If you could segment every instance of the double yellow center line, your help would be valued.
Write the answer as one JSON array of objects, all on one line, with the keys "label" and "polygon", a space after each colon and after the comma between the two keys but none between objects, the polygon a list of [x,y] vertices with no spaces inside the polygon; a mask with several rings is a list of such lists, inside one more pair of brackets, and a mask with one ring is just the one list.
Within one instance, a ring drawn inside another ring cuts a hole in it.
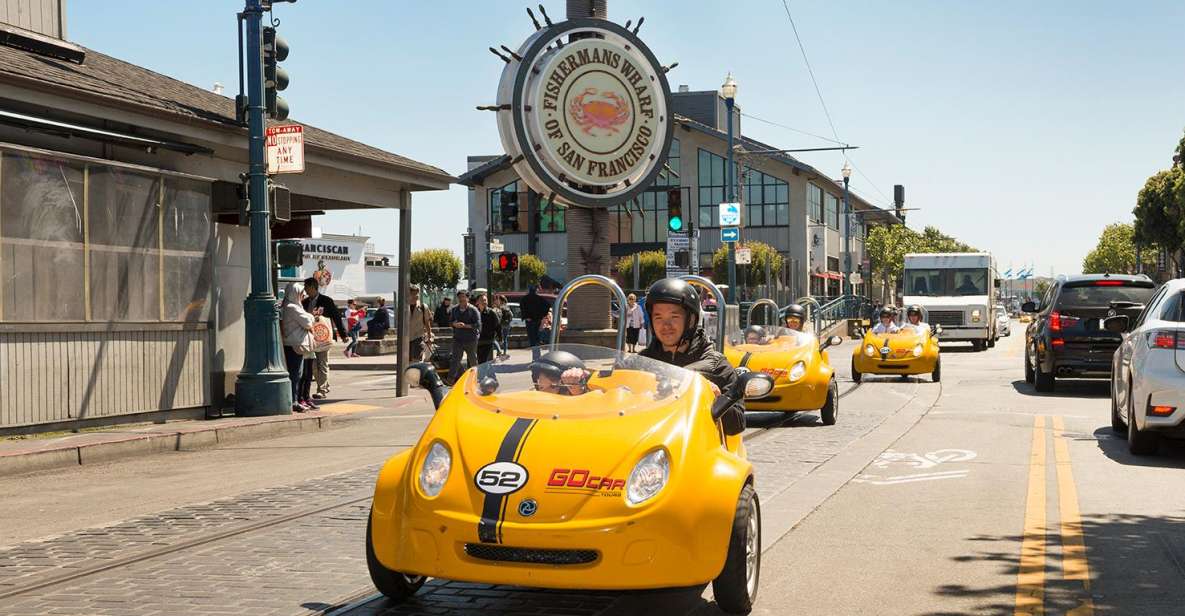
[{"label": "double yellow center line", "polygon": [[[1038,414],[1034,419],[1023,535],[1018,569],[1015,616],[1038,616],[1044,614],[1046,577],[1047,491],[1047,442],[1046,417]],[[1055,415],[1052,419],[1054,457],[1055,461],[1062,546],[1062,579],[1082,582],[1084,598],[1076,607],[1066,613],[1070,616],[1093,616],[1094,610],[1090,594],[1090,574],[1083,534],[1077,494],[1065,432],[1064,419]]]}]

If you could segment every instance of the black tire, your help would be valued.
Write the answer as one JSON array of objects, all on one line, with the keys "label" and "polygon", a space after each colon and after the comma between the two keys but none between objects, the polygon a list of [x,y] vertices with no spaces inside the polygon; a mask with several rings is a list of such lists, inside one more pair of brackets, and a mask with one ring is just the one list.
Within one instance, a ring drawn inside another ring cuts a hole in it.
[{"label": "black tire", "polygon": [[[758,498],[752,485],[745,485],[738,498],[725,565],[721,572],[712,582],[714,596],[718,607],[726,613],[739,614],[749,614],[756,599],[760,570],[761,530],[760,509]],[[750,523],[756,517],[755,523]]]},{"label": "black tire", "polygon": [[820,410],[820,415],[824,425],[835,425],[837,420],[838,406],[838,387],[836,381],[832,379],[829,385],[827,397],[824,405]]},{"label": "black tire", "polygon": [[1052,373],[1047,373],[1042,370],[1040,357],[1038,354],[1036,363],[1034,384],[1035,388],[1038,392],[1053,392],[1056,385],[1055,375]]},{"label": "black tire", "polygon": [[994,348],[994,347],[996,343],[996,339],[995,338],[991,338],[986,341],[986,347],[989,348]]},{"label": "black tire", "polygon": [[1119,413],[1118,406],[1116,400],[1116,385],[1113,378],[1110,392],[1111,408],[1111,427],[1114,433],[1122,438],[1126,438],[1127,434],[1127,428],[1122,419]]},{"label": "black tire", "polygon": [[932,373],[932,381],[936,383],[940,382],[941,376],[941,362],[940,357],[936,362],[934,369]]},{"label": "black tire", "polygon": [[856,383],[862,383],[862,373],[860,373],[856,367],[854,358],[851,366],[851,372],[852,380]]},{"label": "black tire", "polygon": [[1035,373],[1032,365],[1028,346],[1026,345],[1024,364],[1024,369],[1025,381],[1030,384],[1033,384],[1035,379]]},{"label": "black tire", "polygon": [[420,576],[409,576],[386,568],[377,558],[374,551],[371,529],[371,521],[369,516],[366,533],[366,556],[369,573],[374,586],[385,596],[395,603],[404,601],[414,595],[422,586],[427,578]]},{"label": "black tire", "polygon": [[1159,442],[1159,435],[1153,432],[1138,429],[1134,415],[1134,398],[1129,381],[1127,401],[1127,436],[1129,452],[1134,455],[1152,455],[1157,453]]}]

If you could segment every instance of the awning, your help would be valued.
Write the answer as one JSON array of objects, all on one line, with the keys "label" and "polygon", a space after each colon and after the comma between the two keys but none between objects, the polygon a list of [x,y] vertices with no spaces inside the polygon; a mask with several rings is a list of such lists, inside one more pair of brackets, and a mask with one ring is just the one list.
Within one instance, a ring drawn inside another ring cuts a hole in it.
[{"label": "awning", "polygon": [[195,145],[134,135],[36,117],[4,110],[0,110],[0,123],[11,125],[49,134],[71,137],[81,137],[103,142],[146,149],[146,150],[161,149],[176,151],[188,154],[201,153],[208,154],[214,152],[208,148]]},{"label": "awning", "polygon": [[829,272],[818,273],[820,272],[812,272],[812,277],[813,277],[831,280],[843,280],[843,274],[839,272]]}]

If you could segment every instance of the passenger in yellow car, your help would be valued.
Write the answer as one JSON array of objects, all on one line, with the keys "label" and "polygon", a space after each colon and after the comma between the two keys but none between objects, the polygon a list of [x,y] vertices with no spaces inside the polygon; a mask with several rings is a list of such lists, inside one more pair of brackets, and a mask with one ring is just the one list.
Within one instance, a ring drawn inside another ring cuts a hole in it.
[{"label": "passenger in yellow car", "polygon": [[745,344],[757,344],[761,345],[770,343],[769,342],[764,328],[758,325],[750,325],[745,331]]},{"label": "passenger in yellow car", "polygon": [[529,365],[536,390],[546,393],[573,396],[587,393],[589,389],[587,384],[590,374],[583,361],[569,351],[550,351]]},{"label": "passenger in yellow car", "polygon": [[902,331],[909,330],[919,334],[929,330],[929,325],[922,320],[922,311],[921,306],[916,305],[910,305],[907,309],[907,322],[901,328]]},{"label": "passenger in yellow car", "polygon": [[806,312],[804,307],[799,304],[795,303],[788,306],[784,315],[785,324],[786,328],[798,331],[802,331],[806,318]]},{"label": "passenger in yellow car", "polygon": [[893,321],[894,312],[891,308],[886,307],[881,309],[879,316],[879,321],[872,329],[872,334],[889,334],[898,333],[900,330],[899,326]]}]

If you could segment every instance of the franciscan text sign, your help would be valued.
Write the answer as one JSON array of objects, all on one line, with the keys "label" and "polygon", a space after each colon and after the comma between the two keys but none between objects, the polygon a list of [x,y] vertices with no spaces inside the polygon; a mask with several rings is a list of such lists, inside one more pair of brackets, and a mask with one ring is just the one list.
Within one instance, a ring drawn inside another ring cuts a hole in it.
[{"label": "franciscan text sign", "polygon": [[507,111],[498,113],[498,125],[503,144],[521,178],[536,192],[554,196],[557,202],[592,207],[606,207],[625,202],[650,185],[662,169],[669,151],[673,127],[670,115],[670,92],[663,68],[634,33],[605,20],[574,19],[543,28],[525,42],[504,69],[497,102]]},{"label": "franciscan text sign", "polygon": [[269,174],[288,173],[303,173],[305,169],[304,160],[303,137],[303,125],[274,125],[266,128],[266,150]]}]

